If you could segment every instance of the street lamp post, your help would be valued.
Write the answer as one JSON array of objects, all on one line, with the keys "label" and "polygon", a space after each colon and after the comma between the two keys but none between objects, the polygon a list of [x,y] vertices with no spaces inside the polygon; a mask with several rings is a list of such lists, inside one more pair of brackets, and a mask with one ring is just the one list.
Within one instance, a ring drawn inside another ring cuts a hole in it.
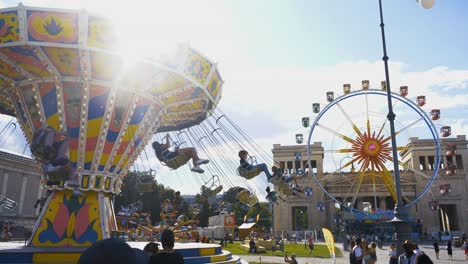
[{"label": "street lamp post", "polygon": [[[402,192],[400,182],[400,178],[398,158],[394,120],[396,115],[393,111],[391,92],[391,89],[388,66],[388,59],[386,45],[383,15],[382,4],[382,0],[379,0],[380,22],[383,51],[383,57],[382,59],[384,63],[386,84],[386,88],[388,104],[388,113],[387,117],[389,121],[390,128],[394,169],[395,186],[397,199],[394,211],[394,218],[389,222],[393,223],[395,232],[394,237],[397,247],[397,252],[399,256],[402,252],[401,246],[404,240],[409,239],[411,230],[411,226],[408,220],[408,209],[404,206],[402,198]],[[417,0],[424,8],[428,9],[432,7],[435,0]]]}]

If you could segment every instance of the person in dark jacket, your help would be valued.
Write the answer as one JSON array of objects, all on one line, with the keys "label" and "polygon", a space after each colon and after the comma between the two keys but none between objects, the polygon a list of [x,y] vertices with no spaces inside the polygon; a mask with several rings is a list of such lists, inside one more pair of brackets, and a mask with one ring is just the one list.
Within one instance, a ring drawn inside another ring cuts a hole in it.
[{"label": "person in dark jacket", "polygon": [[449,257],[449,260],[452,260],[452,253],[453,255],[452,248],[452,242],[449,240],[448,239],[446,246],[447,244],[447,253]]}]

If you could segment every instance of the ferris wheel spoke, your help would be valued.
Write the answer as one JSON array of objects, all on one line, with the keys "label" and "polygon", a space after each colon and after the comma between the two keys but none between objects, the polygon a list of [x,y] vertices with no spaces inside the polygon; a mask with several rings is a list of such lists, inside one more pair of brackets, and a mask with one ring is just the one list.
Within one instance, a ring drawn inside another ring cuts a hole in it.
[{"label": "ferris wheel spoke", "polygon": [[369,163],[369,158],[366,158],[364,162],[362,164],[359,170],[357,178],[359,179],[358,182],[355,193],[353,198],[352,203],[354,205],[363,182],[366,171],[366,169]]},{"label": "ferris wheel spoke", "polygon": [[[388,120],[388,118],[385,118],[379,130],[377,137],[378,138],[381,134]],[[396,104],[400,101],[396,100],[395,100],[393,104],[393,108],[395,108]]]},{"label": "ferris wheel spoke", "polygon": [[[423,173],[418,170],[410,170],[412,171],[416,174],[426,179],[431,179],[432,177],[427,175]],[[406,168],[406,166],[402,161],[398,161],[398,164],[404,168]],[[390,160],[393,162],[393,159]]]},{"label": "ferris wheel spoke", "polygon": [[347,114],[339,103],[336,103],[336,104],[342,113],[346,118],[352,127],[355,132],[356,132],[359,137],[362,137],[362,134],[358,127],[356,126],[348,114]]},{"label": "ferris wheel spoke", "polygon": [[418,170],[413,170],[414,173],[426,179],[431,179],[432,177],[425,174]]},{"label": "ferris wheel spoke", "polygon": [[375,164],[373,163],[371,163],[371,168],[372,184],[374,196],[374,208],[377,208],[376,187],[376,177]]},{"label": "ferris wheel spoke", "polygon": [[352,139],[333,130],[321,124],[317,123],[316,126],[319,127],[320,127],[334,135],[337,136],[350,143],[355,143],[355,140]]},{"label": "ferris wheel spoke", "polygon": [[[348,200],[346,199],[351,198],[351,193],[353,189],[353,188],[356,183],[358,179],[358,177],[355,177],[348,191],[343,199],[343,201]],[[354,203],[351,204],[354,205]]]},{"label": "ferris wheel spoke", "polygon": [[336,171],[335,172],[341,171],[345,168],[349,167],[351,164],[352,166],[354,162],[356,162],[360,159],[362,158],[359,156],[358,156],[354,158],[350,161],[346,163]]},{"label": "ferris wheel spoke", "polygon": [[[419,121],[423,120],[423,118],[419,118],[408,125],[404,127],[400,130],[396,132],[395,131],[395,136],[402,132],[418,123]],[[382,143],[386,142],[391,139],[391,136],[389,136],[383,140]]]},{"label": "ferris wheel spoke", "polygon": [[393,178],[391,174],[387,169],[384,164],[379,161],[379,162],[376,163],[377,170],[380,172],[382,179],[388,191],[391,195],[395,202],[396,201],[397,201],[396,193],[396,189],[395,184]]},{"label": "ferris wheel spoke", "polygon": [[325,153],[350,153],[356,151],[353,149],[332,149],[328,150],[324,150]]},{"label": "ferris wheel spoke", "polygon": [[368,94],[366,90],[365,94],[366,110],[366,115],[367,119],[366,123],[367,127],[367,135],[369,135],[369,137],[371,133],[370,126],[369,109],[368,98]]}]

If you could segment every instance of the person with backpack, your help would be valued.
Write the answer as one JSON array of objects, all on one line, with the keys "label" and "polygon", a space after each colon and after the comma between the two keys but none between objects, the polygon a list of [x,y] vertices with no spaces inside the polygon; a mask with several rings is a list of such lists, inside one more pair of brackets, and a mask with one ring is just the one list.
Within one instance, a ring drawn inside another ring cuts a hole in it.
[{"label": "person with backpack", "polygon": [[355,241],[355,245],[353,246],[354,241],[351,241],[352,250],[351,251],[349,257],[350,260],[350,264],[364,264],[363,259],[364,255],[361,248],[361,238],[357,238]]}]

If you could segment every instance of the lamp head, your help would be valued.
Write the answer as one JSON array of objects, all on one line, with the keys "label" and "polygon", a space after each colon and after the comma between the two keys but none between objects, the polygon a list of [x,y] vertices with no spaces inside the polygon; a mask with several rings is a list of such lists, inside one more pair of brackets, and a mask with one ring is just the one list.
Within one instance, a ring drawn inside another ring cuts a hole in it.
[{"label": "lamp head", "polygon": [[435,0],[416,0],[422,7],[426,9],[430,9],[434,6],[435,2]]}]

